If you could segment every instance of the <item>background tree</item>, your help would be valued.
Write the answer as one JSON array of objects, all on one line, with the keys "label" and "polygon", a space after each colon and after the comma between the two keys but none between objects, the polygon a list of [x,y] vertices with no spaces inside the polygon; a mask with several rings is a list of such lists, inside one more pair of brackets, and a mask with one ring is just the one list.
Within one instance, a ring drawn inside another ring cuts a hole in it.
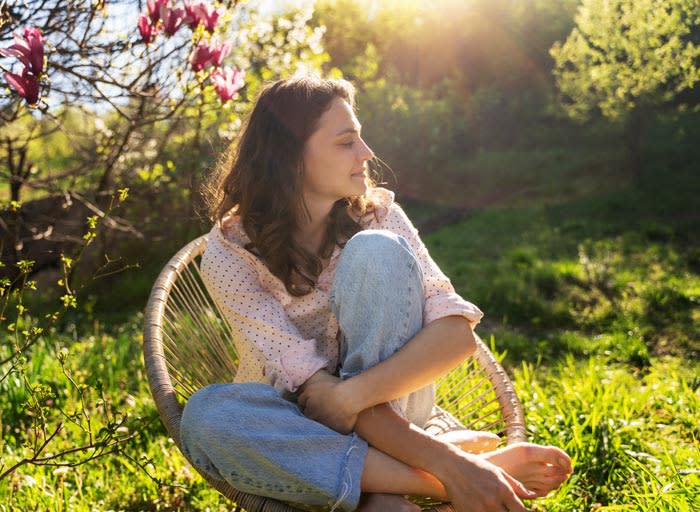
[{"label": "background tree", "polygon": [[[11,480],[28,465],[55,468],[55,475],[110,454],[143,468],[138,448],[144,425],[153,421],[124,411],[133,407],[133,399],[110,378],[103,363],[115,353],[111,345],[96,368],[86,371],[79,340],[86,338],[76,323],[90,324],[97,309],[114,310],[116,303],[141,306],[145,287],[153,285],[149,275],[142,279],[143,287],[122,278],[124,293],[98,300],[96,290],[112,287],[121,271],[136,266],[162,265],[162,255],[202,230],[195,210],[200,182],[220,148],[231,141],[262,82],[299,72],[317,72],[326,57],[321,44],[322,29],[307,25],[312,13],[310,5],[259,13],[258,4],[201,0],[123,0],[77,1],[29,0],[9,6],[0,0],[0,156],[0,253],[0,394],[11,399],[1,407],[0,481]],[[121,348],[134,360],[135,335]],[[72,329],[73,338],[63,336],[64,329]],[[131,391],[144,384],[136,380]]]},{"label": "background tree", "polygon": [[[10,6],[2,2],[3,25],[0,29],[0,47],[10,49],[30,26],[39,31],[43,37],[45,64],[35,80],[40,84],[37,96],[29,98],[10,83],[0,96],[0,120],[3,136],[0,140],[0,175],[8,186],[7,201],[26,201],[2,212],[3,259],[9,263],[23,259],[36,260],[35,271],[58,265],[58,255],[81,237],[89,212],[101,214],[115,189],[130,188],[132,200],[119,218],[112,219],[93,250],[96,254],[124,238],[146,240],[157,229],[152,220],[162,219],[161,207],[184,212],[176,227],[191,231],[196,220],[197,189],[215,154],[235,134],[240,118],[262,81],[303,70],[317,70],[325,55],[319,41],[323,31],[306,26],[311,14],[310,6],[269,13],[259,13],[255,4],[193,0],[186,2],[107,0],[95,3],[34,0]],[[22,77],[21,62],[12,50],[5,50],[0,65],[6,76]],[[2,271],[16,277],[16,268],[10,264]],[[85,257],[82,265],[89,265],[91,258]]]},{"label": "background tree", "polygon": [[[316,22],[325,26],[324,45],[330,56],[327,69],[336,67],[360,88],[358,99],[366,134],[375,151],[394,169],[396,180],[390,183],[404,197],[419,197],[464,208],[502,202],[526,189],[529,166],[541,168],[542,157],[535,154],[531,164],[518,157],[519,173],[514,169],[504,178],[502,167],[513,168],[508,161],[475,162],[482,155],[550,146],[548,138],[552,132],[564,136],[572,123],[555,115],[554,98],[553,62],[547,51],[554,42],[565,37],[571,31],[577,0],[548,1],[544,0],[444,0],[418,1],[322,0],[317,3],[315,16]],[[484,170],[495,165],[500,166],[498,183],[489,184],[482,176]],[[455,192],[461,189],[473,191],[469,194]]]},{"label": "background tree", "polygon": [[550,51],[556,63],[554,71],[557,85],[564,99],[564,107],[571,117],[582,121],[598,113],[611,120],[624,124],[629,168],[639,178],[642,166],[642,138],[654,115],[664,109],[691,101],[697,104],[698,97],[684,97],[700,80],[700,2],[696,0],[583,0],[575,18],[576,26],[564,43],[556,43]]}]

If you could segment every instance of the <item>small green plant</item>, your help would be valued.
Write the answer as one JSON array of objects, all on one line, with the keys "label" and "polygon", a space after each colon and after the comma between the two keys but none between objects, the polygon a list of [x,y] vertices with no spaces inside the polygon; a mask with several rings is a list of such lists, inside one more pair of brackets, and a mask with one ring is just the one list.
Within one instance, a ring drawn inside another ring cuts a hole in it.
[{"label": "small green plant", "polygon": [[[19,273],[15,280],[4,279],[0,285],[0,324],[3,343],[0,364],[0,389],[11,398],[12,407],[4,411],[3,424],[14,427],[3,431],[3,458],[0,467],[0,481],[7,479],[25,465],[71,468],[119,451],[137,435],[128,428],[129,416],[107,397],[102,381],[86,374],[68,347],[71,343],[47,343],[47,335],[55,336],[57,323],[70,311],[78,308],[78,293],[85,283],[77,283],[75,268],[88,247],[95,238],[104,221],[127,199],[128,189],[121,189],[114,195],[108,208],[100,215],[89,216],[83,240],[73,255],[61,254],[62,277],[56,283],[61,289],[58,307],[43,314],[34,313],[27,305],[27,295],[38,291],[35,281],[29,278],[34,262],[23,260],[17,262]],[[44,350],[34,351],[38,344]]]}]

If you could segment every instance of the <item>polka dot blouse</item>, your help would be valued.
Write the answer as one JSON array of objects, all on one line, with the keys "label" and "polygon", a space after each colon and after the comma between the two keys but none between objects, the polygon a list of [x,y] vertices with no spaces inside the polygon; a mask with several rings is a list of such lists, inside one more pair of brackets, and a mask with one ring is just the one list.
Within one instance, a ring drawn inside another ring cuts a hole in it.
[{"label": "polka dot blouse", "polygon": [[[205,284],[231,325],[240,362],[234,382],[259,382],[271,384],[281,393],[293,392],[319,369],[335,370],[338,363],[337,321],[331,309],[330,292],[341,249],[336,247],[327,266],[319,276],[317,284],[311,293],[296,298],[287,292],[283,282],[271,273],[260,258],[243,248],[249,240],[237,216],[229,215],[214,225],[210,232],[208,244],[201,261],[201,271]],[[367,193],[380,206],[365,228],[389,230],[402,236],[408,241],[422,266],[425,294],[424,325],[444,316],[459,315],[466,317],[474,327],[483,315],[479,308],[457,295],[449,280],[430,257],[417,231],[398,204],[394,202],[394,194],[385,188],[372,188]]]}]

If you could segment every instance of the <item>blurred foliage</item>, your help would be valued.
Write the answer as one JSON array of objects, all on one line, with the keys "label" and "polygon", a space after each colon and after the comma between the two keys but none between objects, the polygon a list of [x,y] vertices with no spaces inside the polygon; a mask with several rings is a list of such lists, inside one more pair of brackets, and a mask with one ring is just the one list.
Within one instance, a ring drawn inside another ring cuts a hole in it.
[{"label": "blurred foliage", "polygon": [[[30,358],[0,380],[3,462],[8,468],[30,454],[38,415],[55,405],[76,422],[55,436],[55,454],[75,447],[84,431],[79,414],[91,414],[94,430],[128,442],[90,467],[37,466],[13,473],[0,489],[0,509],[229,509],[222,499],[191,471],[166,437],[146,385],[139,349],[142,310],[153,281],[167,259],[187,241],[209,229],[197,191],[219,153],[233,139],[263,82],[298,72],[319,72],[351,79],[358,89],[359,116],[367,142],[394,169],[385,176],[413,218],[441,229],[425,237],[429,249],[461,294],[486,310],[479,332],[493,334],[524,402],[533,441],[561,445],[575,455],[577,473],[559,493],[531,505],[533,510],[695,510],[698,506],[697,441],[700,268],[697,164],[700,160],[698,113],[676,106],[697,103],[697,85],[683,89],[679,76],[692,77],[691,68],[672,58],[697,46],[697,19],[673,9],[692,4],[678,0],[653,3],[670,7],[652,19],[630,2],[608,2],[605,10],[585,0],[577,18],[578,0],[449,0],[433,1],[319,0],[314,10],[302,1],[288,12],[260,13],[251,2],[239,2],[225,35],[235,41],[230,63],[246,70],[246,86],[236,101],[220,105],[212,88],[193,77],[184,84],[180,110],[153,123],[133,122],[143,105],[134,99],[119,105],[127,116],[106,109],[91,113],[71,104],[57,105],[48,116],[35,112],[3,127],[3,136],[29,137],[28,158],[35,166],[23,197],[26,202],[69,189],[88,194],[105,174],[101,161],[114,164],[112,187],[129,186],[130,198],[120,214],[144,236],[110,240],[95,231],[93,247],[103,243],[124,267],[139,261],[140,271],[107,276],[65,296],[66,314],[35,338]],[[611,108],[634,101],[656,105],[647,130],[638,133],[642,180],[630,187],[630,173],[623,166],[627,127],[608,122],[599,106],[589,108],[590,118],[581,124],[571,121],[554,80],[575,69],[570,60],[554,74],[556,61],[577,36],[580,44],[614,44],[599,56],[616,56],[604,65],[608,78],[589,84],[617,93],[611,77],[633,79],[638,70],[654,70],[609,101]],[[35,326],[27,316],[40,311],[24,301],[13,333],[3,335],[2,358],[12,353],[12,339]],[[615,8],[622,6],[628,23],[620,33]],[[55,280],[44,278],[37,292],[55,287]],[[583,37],[590,32],[607,27],[598,40]],[[648,56],[656,45],[666,60]],[[49,421],[66,419],[55,407]],[[633,20],[647,20],[633,31]],[[623,39],[644,34],[647,40]],[[677,22],[688,27],[674,33]]]},{"label": "blurred foliage", "polygon": [[[565,118],[556,100],[549,48],[571,30],[577,1],[552,2],[531,0],[521,2],[495,1],[383,2],[340,0],[323,0],[318,3],[315,18],[326,27],[324,45],[330,56],[326,69],[336,67],[359,87],[358,103],[366,140],[395,173],[387,173],[389,184],[405,197],[435,200],[441,196],[451,206],[472,207],[498,203],[527,191],[530,184],[501,180],[501,186],[510,189],[503,193],[496,192],[483,182],[492,172],[507,172],[502,163],[494,162],[496,169],[480,160],[496,158],[505,151],[528,151],[561,146],[564,141],[576,152],[577,144],[569,144],[571,137],[580,135],[580,130]],[[524,176],[540,167],[536,161],[513,173]],[[458,198],[450,197],[456,187],[468,190]],[[553,165],[545,172],[557,172]],[[577,164],[572,172],[581,170]]]},{"label": "blurred foliage", "polygon": [[595,114],[601,114],[607,118],[625,125],[626,167],[640,180],[642,172],[642,140],[659,111],[676,107],[683,109],[700,107],[700,99],[697,86],[700,81],[700,3],[696,0],[584,0],[575,16],[576,26],[564,43],[557,42],[550,51],[555,61],[554,75],[563,100],[564,109],[573,119],[584,120]]},{"label": "blurred foliage", "polygon": [[388,77],[393,73],[398,83],[427,89],[447,78],[458,80],[466,92],[472,92],[482,87],[499,84],[501,89],[520,93],[527,84],[550,81],[548,70],[551,64],[547,51],[553,42],[565,36],[572,27],[576,1],[523,0],[515,3],[507,0],[438,0],[419,2],[357,0],[319,0],[315,17],[326,26],[325,47],[332,59],[331,64],[338,67],[352,80],[360,77],[352,68],[363,59],[367,46],[374,46],[381,59],[379,76]]},{"label": "blurred foliage", "polygon": [[[619,360],[645,367],[650,354],[676,353],[697,359],[700,355],[700,284],[698,260],[700,214],[695,206],[700,189],[696,164],[700,156],[695,141],[699,131],[698,113],[670,117],[649,136],[645,158],[648,164],[643,187],[634,187],[588,197],[547,204],[527,204],[473,212],[462,221],[425,237],[432,255],[450,277],[460,293],[482,307],[486,313],[484,328],[496,334],[502,346],[511,350],[510,360],[558,357],[568,352],[579,354],[605,353]],[[673,161],[673,180],[669,180],[668,160]],[[593,175],[586,178],[591,182],[600,179]]]},{"label": "blurred foliage", "polygon": [[566,110],[573,118],[586,118],[596,111],[613,120],[626,117],[634,109],[652,108],[660,104],[674,102],[681,93],[693,89],[700,79],[700,4],[697,0],[583,0],[576,16],[576,26],[563,44],[557,42],[550,51],[556,63],[554,72],[560,92],[567,98]]}]

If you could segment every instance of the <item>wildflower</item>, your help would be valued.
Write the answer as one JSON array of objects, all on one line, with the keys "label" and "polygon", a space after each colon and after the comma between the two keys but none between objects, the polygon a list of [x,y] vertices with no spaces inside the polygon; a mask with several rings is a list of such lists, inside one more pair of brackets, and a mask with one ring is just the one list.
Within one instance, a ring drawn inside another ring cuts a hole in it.
[{"label": "wildflower", "polygon": [[21,96],[30,104],[32,105],[37,103],[39,98],[39,83],[37,77],[34,75],[29,73],[27,68],[24,68],[22,75],[14,74],[16,73],[5,72],[4,77],[10,87],[16,91]]},{"label": "wildflower", "polygon": [[211,58],[211,51],[208,43],[204,42],[200,42],[195,49],[190,60],[193,70],[196,72],[200,71],[206,67],[209,62]]},{"label": "wildflower", "polygon": [[231,49],[231,42],[226,42],[222,44],[218,44],[218,41],[213,40],[210,45],[211,62],[214,67],[218,67],[222,65],[223,59],[227,56]]},{"label": "wildflower", "polygon": [[147,0],[147,12],[154,26],[160,18],[160,13],[161,7],[166,5],[167,0]]},{"label": "wildflower", "polygon": [[224,59],[229,53],[231,49],[231,43],[229,42],[219,44],[218,40],[214,38],[208,43],[206,42],[200,42],[195,49],[190,60],[193,70],[196,72],[200,71],[210,64],[216,67],[220,67]]},{"label": "wildflower", "polygon": [[245,73],[237,68],[226,67],[217,69],[211,74],[211,79],[218,95],[222,102],[226,102],[233,98],[237,93],[245,84],[244,79]]}]

